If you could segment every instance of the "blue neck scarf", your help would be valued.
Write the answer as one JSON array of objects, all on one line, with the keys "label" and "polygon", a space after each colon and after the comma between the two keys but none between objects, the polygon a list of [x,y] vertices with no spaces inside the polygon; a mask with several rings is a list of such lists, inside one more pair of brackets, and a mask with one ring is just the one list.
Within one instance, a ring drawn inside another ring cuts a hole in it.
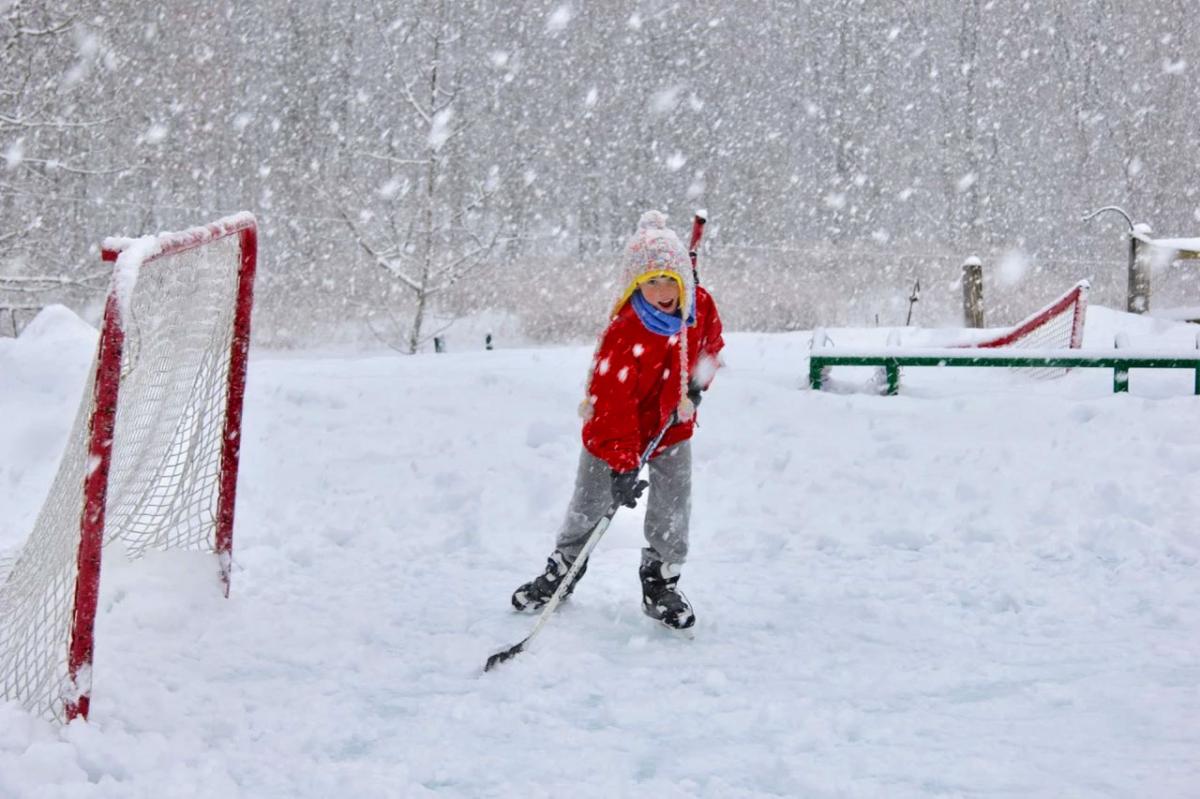
[{"label": "blue neck scarf", "polygon": [[[649,331],[660,335],[667,336],[678,334],[683,326],[683,320],[679,315],[664,312],[645,299],[639,289],[632,294],[630,301],[640,320]],[[688,326],[695,326],[695,306],[693,301],[687,321]]]}]

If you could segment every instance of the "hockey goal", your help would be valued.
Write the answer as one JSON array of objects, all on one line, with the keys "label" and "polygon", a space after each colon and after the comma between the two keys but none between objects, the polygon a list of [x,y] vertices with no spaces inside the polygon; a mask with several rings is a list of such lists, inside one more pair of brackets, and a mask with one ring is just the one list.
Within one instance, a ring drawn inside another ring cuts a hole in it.
[{"label": "hockey goal", "polygon": [[966,347],[998,348],[1003,347],[1016,347],[1040,349],[1079,349],[1082,345],[1090,283],[1086,280],[1081,280],[1056,300],[1026,318],[1005,332],[982,341],[960,345]]},{"label": "hockey goal", "polygon": [[[1005,332],[977,342],[959,345],[966,348],[1015,348],[1044,350],[1049,349],[1078,349],[1082,347],[1090,283],[1082,279],[1054,301],[1024,319]],[[1060,376],[1066,373],[1065,369],[1020,368],[1020,372],[1036,377],[1043,378]]]},{"label": "hockey goal", "polygon": [[87,715],[90,703],[93,638],[103,546],[119,541],[131,558],[151,549],[189,549],[215,552],[221,588],[228,595],[240,433],[258,233],[253,215],[242,213],[182,232],[104,241],[102,258],[115,264],[95,359],[58,472],[24,548],[0,564],[0,696],[46,718],[64,721]]}]

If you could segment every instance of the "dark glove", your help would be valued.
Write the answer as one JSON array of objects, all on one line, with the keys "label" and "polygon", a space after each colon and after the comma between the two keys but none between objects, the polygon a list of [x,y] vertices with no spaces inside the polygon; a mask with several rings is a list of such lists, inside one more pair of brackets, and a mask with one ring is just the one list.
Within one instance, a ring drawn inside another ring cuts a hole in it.
[{"label": "dark glove", "polygon": [[648,485],[647,481],[638,479],[638,470],[633,470],[624,472],[611,471],[611,488],[613,500],[623,505],[632,508],[636,507],[637,500]]},{"label": "dark glove", "polygon": [[701,402],[704,389],[697,382],[689,382],[687,395],[694,408],[698,408]]}]

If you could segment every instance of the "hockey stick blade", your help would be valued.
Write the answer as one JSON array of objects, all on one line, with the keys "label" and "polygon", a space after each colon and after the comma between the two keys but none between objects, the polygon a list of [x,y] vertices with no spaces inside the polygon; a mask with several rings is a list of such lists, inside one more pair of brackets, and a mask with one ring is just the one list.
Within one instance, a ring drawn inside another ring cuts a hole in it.
[{"label": "hockey stick blade", "polygon": [[484,668],[484,672],[490,671],[496,666],[513,658],[523,651],[527,638],[507,649],[496,653],[490,656],[487,660]]}]

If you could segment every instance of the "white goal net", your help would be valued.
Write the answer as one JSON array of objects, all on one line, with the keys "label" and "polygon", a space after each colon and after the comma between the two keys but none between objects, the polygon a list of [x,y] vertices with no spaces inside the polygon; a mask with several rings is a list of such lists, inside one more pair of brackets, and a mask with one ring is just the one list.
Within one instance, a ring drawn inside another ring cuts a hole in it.
[{"label": "white goal net", "polygon": [[237,214],[204,227],[136,239],[106,239],[105,258],[116,263],[98,350],[59,469],[29,538],[19,552],[0,563],[0,695],[48,718],[64,720],[87,713],[90,699],[92,642],[102,546],[118,541],[135,558],[149,549],[190,549],[216,552],[219,574],[227,592],[242,402],[256,254],[256,224],[251,214]]}]

